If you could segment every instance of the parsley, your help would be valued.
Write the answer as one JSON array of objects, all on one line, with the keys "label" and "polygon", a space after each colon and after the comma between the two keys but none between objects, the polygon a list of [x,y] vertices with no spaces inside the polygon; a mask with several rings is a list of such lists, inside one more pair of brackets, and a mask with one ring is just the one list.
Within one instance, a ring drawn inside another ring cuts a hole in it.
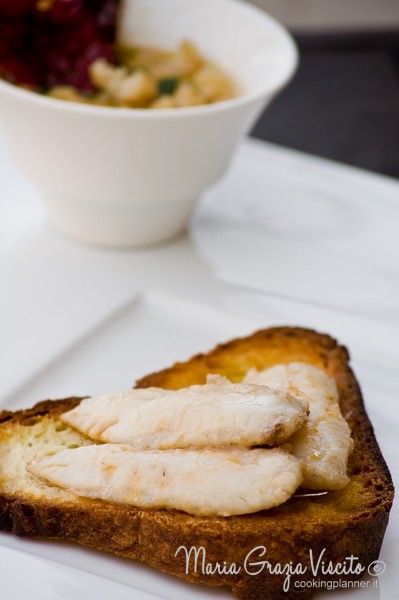
[{"label": "parsley", "polygon": [[158,83],[158,91],[160,95],[172,95],[175,91],[177,88],[179,84],[179,79],[177,78],[164,78],[166,79],[159,80]]}]

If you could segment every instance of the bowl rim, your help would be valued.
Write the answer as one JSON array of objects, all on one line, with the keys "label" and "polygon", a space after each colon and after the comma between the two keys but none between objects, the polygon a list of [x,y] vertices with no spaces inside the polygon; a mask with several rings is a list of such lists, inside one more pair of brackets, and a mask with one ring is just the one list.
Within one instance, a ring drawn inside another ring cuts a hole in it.
[{"label": "bowl rim", "polygon": [[74,102],[69,102],[50,97],[24,88],[0,78],[0,91],[20,99],[57,110],[84,115],[91,115],[95,117],[102,115],[113,118],[146,119],[152,120],[177,118],[206,115],[228,110],[234,110],[253,103],[269,96],[273,96],[287,85],[297,69],[299,61],[299,54],[296,42],[286,27],[277,19],[264,10],[241,0],[212,0],[216,2],[227,3],[239,6],[240,9],[266,21],[273,27],[286,47],[286,62],[281,70],[277,83],[264,85],[260,90],[250,93],[245,92],[231,99],[208,104],[190,107],[183,107],[167,109],[156,109],[104,106],[99,106]]}]

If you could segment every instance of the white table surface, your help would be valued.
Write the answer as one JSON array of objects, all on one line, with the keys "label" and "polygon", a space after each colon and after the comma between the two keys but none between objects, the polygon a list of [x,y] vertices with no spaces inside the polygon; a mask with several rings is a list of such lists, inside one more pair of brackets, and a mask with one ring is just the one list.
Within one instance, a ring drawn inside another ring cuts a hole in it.
[{"label": "white table surface", "polygon": [[[399,183],[393,180],[253,140],[243,143],[226,178],[204,196],[191,222],[189,234],[166,245],[138,251],[113,251],[84,246],[62,237],[49,228],[35,189],[17,172],[0,137],[0,354],[1,362],[0,405],[15,408],[46,398],[90,394],[129,388],[137,377],[212,347],[215,343],[274,324],[306,325],[332,334],[348,346],[382,450],[398,482],[399,447],[397,443],[399,379]],[[17,539],[3,534],[0,538],[0,578],[22,598],[29,588],[42,600],[62,598],[105,598],[105,590],[114,590],[114,598],[210,598],[228,595],[186,585],[142,567],[79,549]],[[389,567],[381,578],[380,593],[366,596],[386,600],[399,597],[399,578],[394,566],[399,564],[399,515],[397,506],[393,511],[381,555]],[[37,577],[22,584],[11,567],[21,560],[52,573],[45,587]],[[75,570],[76,591],[72,586],[55,597],[51,581],[68,580],[68,569]],[[339,597],[366,598],[363,590]],[[81,577],[85,582],[85,595],[77,591]]]}]

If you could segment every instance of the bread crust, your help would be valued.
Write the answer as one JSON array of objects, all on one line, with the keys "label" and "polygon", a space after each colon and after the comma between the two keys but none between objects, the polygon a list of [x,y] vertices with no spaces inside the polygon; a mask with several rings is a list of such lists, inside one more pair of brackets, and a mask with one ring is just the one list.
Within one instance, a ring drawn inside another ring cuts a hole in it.
[{"label": "bread crust", "polygon": [[[348,468],[352,481],[346,489],[314,497],[294,497],[282,506],[255,514],[225,518],[191,516],[177,511],[147,510],[108,502],[80,498],[75,501],[50,501],[6,494],[0,489],[0,529],[19,535],[74,542],[99,550],[144,562],[162,571],[195,583],[202,583],[213,586],[228,585],[237,599],[252,600],[308,599],[314,595],[312,588],[294,589],[294,576],[289,593],[283,590],[284,575],[269,574],[265,568],[259,575],[249,575],[243,568],[245,557],[255,548],[265,546],[267,550],[264,559],[273,564],[293,561],[308,567],[307,573],[297,578],[303,581],[314,578],[310,572],[309,549],[317,556],[325,549],[325,559],[337,563],[352,555],[357,556],[360,564],[367,566],[378,558],[389,516],[394,490],[389,471],[381,453],[365,410],[359,386],[351,369],[347,350],[330,337],[306,329],[282,327],[260,331],[247,338],[239,339],[218,346],[212,351],[148,376],[137,382],[136,387],[158,386],[171,389],[204,383],[207,373],[221,373],[238,382],[250,367],[266,368],[274,364],[298,361],[308,362],[325,370],[337,382],[342,412],[351,427],[355,444]],[[3,411],[0,415],[0,441],[2,428],[48,415],[55,418],[78,404],[80,398],[70,398],[65,400],[41,402],[31,409],[15,412]],[[206,563],[235,564],[242,567],[240,573],[202,573],[200,559],[197,571],[192,568],[186,573],[185,552],[175,553],[180,546],[202,548],[206,550]],[[332,580],[338,576],[318,576],[318,580]],[[345,577],[353,581],[357,576],[352,575]]]}]

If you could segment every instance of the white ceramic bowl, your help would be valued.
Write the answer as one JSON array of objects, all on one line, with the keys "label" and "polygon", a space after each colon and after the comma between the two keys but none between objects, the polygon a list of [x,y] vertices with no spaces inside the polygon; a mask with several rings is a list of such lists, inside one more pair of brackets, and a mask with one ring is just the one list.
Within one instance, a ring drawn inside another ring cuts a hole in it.
[{"label": "white ceramic bowl", "polygon": [[265,13],[239,0],[125,0],[120,35],[122,41],[174,49],[185,37],[197,44],[201,52],[224,68],[241,85],[242,95],[232,100],[200,107],[165,110],[124,109],[73,104],[48,98],[0,81],[0,108],[10,148],[20,169],[36,183],[42,193],[50,220],[59,230],[82,240],[105,245],[134,246],[156,243],[171,237],[185,226],[194,204],[204,190],[223,175],[241,138],[251,127],[263,108],[290,79],[297,65],[297,52],[291,37],[281,25]]}]

